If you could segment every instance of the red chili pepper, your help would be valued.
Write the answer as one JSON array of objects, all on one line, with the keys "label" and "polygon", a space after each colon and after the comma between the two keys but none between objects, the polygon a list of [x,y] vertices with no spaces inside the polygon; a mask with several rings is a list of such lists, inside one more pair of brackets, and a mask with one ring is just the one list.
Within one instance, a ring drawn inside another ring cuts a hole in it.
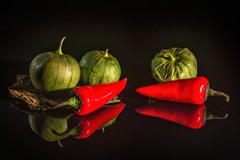
[{"label": "red chili pepper", "polygon": [[197,129],[198,129],[204,126],[207,120],[218,119],[224,119],[228,117],[228,114],[225,114],[225,115],[221,117],[215,116],[212,114],[207,113],[207,109],[204,104],[200,105],[188,104],[179,103],[165,102],[157,102],[141,107],[135,108],[135,111],[140,114],[153,117],[159,118],[173,122],[190,128]]},{"label": "red chili pepper", "polygon": [[102,84],[89,85],[79,86],[72,90],[71,94],[71,98],[66,101],[61,103],[54,107],[52,108],[57,108],[68,105],[69,106],[74,108],[78,110],[74,112],[78,115],[86,115],[98,109],[111,100],[122,91],[125,87],[127,82],[127,78],[125,78],[119,81],[110,83]]},{"label": "red chili pepper", "polygon": [[230,97],[226,94],[222,92],[216,91],[210,88],[209,86],[209,82],[207,78],[203,76],[197,76],[199,77],[185,79],[181,79],[172,81],[164,82],[147,86],[138,88],[136,90],[138,93],[155,99],[168,101],[185,103],[198,104],[202,104],[206,101],[208,96],[224,96],[227,102],[230,100]]},{"label": "red chili pepper", "polygon": [[118,116],[120,116],[119,115],[125,107],[125,103],[121,102],[119,104],[115,106],[105,107],[101,108],[95,112],[92,113],[87,115],[78,117],[77,122],[78,120],[79,135],[75,136],[76,139],[82,139],[87,138],[90,136],[97,130],[105,124],[111,120],[112,120]]}]

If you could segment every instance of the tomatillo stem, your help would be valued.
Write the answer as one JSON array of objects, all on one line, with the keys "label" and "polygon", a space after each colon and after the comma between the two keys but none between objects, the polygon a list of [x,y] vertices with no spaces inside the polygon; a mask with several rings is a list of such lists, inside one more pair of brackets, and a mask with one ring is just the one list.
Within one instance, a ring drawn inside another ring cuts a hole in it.
[{"label": "tomatillo stem", "polygon": [[166,52],[170,55],[171,59],[171,62],[174,62],[176,58],[175,58],[173,54],[169,52]]},{"label": "tomatillo stem", "polygon": [[109,49],[106,49],[104,55],[104,57],[109,57],[108,50]]},{"label": "tomatillo stem", "polygon": [[56,52],[57,54],[62,55],[63,55],[62,48],[63,41],[67,38],[65,37],[63,37],[60,43],[57,51]]}]

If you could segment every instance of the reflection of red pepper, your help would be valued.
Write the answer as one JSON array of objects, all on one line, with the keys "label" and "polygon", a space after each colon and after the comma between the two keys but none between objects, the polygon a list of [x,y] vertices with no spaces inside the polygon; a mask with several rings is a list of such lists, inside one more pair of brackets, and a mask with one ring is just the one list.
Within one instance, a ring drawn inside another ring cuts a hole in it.
[{"label": "reflection of red pepper", "polygon": [[122,111],[125,107],[125,103],[121,102],[119,104],[115,106],[105,107],[105,106],[101,108],[95,112],[92,113],[84,116],[77,117],[78,119],[77,118],[79,129],[79,135],[74,137],[77,139],[82,139],[87,138],[90,136],[97,130],[102,126],[111,120],[112,120],[118,116]]},{"label": "reflection of red pepper", "polygon": [[136,108],[135,109],[136,112],[141,114],[153,117],[155,117],[159,118],[180,124],[187,127],[195,129],[198,129],[205,125],[206,121],[206,120],[217,119],[223,119],[227,118],[228,114],[226,114],[222,117],[218,117],[213,115],[206,112],[206,109],[205,104],[200,105],[188,104],[179,103],[163,102],[156,102],[151,104]]},{"label": "reflection of red pepper", "polygon": [[226,100],[227,101],[231,100],[230,99],[228,95],[224,93],[216,91],[210,88],[209,85],[208,79],[203,76],[199,76],[194,78],[182,79],[155,84],[148,86],[137,88],[136,91],[137,92],[143,95],[160,100],[163,100],[176,102],[187,103],[198,104],[202,104],[207,100],[207,96],[216,96],[214,95],[221,96],[225,96]]},{"label": "reflection of red pepper", "polygon": [[117,82],[115,82],[104,84],[87,85],[83,86],[76,87],[71,93],[72,97],[68,100],[57,105],[55,108],[58,108],[62,106],[67,105],[77,109],[78,110],[74,112],[78,115],[85,115],[90,113],[98,109],[105,104],[111,100],[122,91],[125,87],[127,82],[127,78],[125,78]]}]

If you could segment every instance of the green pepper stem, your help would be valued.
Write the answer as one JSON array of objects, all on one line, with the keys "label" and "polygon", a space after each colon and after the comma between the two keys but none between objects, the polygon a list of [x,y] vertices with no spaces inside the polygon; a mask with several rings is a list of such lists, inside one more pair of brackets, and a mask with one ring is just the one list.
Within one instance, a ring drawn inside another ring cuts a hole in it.
[{"label": "green pepper stem", "polygon": [[63,55],[62,48],[63,41],[67,38],[65,37],[64,36],[61,40],[61,41],[57,50],[56,53],[60,55]]},{"label": "green pepper stem", "polygon": [[50,109],[55,109],[64,107],[69,106],[74,108],[78,110],[81,104],[81,103],[80,99],[75,96],[73,97],[72,97],[66,101],[61,102],[55,106]]},{"label": "green pepper stem", "polygon": [[230,100],[229,94],[228,96],[226,93],[225,93],[213,90],[214,89],[209,88],[208,95],[209,96],[221,96],[225,97],[225,99],[228,103]]}]

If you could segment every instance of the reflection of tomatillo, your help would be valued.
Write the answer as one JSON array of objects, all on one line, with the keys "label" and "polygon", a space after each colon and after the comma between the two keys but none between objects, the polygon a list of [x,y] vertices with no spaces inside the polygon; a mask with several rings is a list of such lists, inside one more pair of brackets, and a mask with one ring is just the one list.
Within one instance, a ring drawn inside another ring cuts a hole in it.
[{"label": "reflection of tomatillo", "polygon": [[[60,142],[61,139],[64,139],[72,135],[76,135],[78,133],[76,129],[69,129],[69,119],[75,114],[71,113],[65,113],[47,112],[31,112],[28,117],[29,123],[30,126],[32,130],[45,140],[48,141],[52,142],[54,141],[58,141],[59,145],[62,146]],[[58,133],[60,134],[55,134]]]},{"label": "reflection of tomatillo", "polygon": [[207,112],[207,108],[206,108],[205,104],[199,105],[185,104],[179,103],[165,102],[161,102],[160,101],[147,105],[141,107],[135,108],[135,111],[140,114],[148,116],[155,117],[170,121],[190,128],[197,129],[201,128],[205,125],[207,120],[220,119],[224,119],[228,117],[228,116],[227,112],[224,116],[217,116]]}]

